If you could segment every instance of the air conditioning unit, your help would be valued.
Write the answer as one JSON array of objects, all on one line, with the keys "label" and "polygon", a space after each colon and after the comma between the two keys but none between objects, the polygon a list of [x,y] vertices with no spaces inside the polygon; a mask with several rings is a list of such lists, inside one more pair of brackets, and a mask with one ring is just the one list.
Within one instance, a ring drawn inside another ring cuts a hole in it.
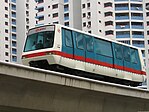
[{"label": "air conditioning unit", "polygon": [[88,24],[87,27],[90,28],[92,26]]},{"label": "air conditioning unit", "polygon": [[88,14],[87,18],[90,19],[90,16]]}]

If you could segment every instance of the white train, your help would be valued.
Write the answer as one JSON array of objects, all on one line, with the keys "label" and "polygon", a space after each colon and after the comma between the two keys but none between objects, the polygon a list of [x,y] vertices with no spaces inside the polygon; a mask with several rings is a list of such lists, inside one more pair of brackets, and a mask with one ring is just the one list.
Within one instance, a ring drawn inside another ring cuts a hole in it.
[{"label": "white train", "polygon": [[130,85],[133,86],[137,86],[146,80],[146,74],[143,60],[141,51],[139,48],[121,43],[101,37],[83,32],[78,30],[57,24],[55,25],[47,25],[34,28],[29,30],[28,34],[24,48],[24,51],[22,55],[22,61],[24,65],[26,65],[46,69],[51,70],[55,70],[85,77],[91,78],[108,81],[117,83]]}]

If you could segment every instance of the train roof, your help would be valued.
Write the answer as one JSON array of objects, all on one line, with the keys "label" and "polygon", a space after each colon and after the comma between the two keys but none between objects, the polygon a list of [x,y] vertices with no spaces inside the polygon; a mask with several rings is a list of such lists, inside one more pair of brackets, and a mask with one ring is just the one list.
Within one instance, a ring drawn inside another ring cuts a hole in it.
[{"label": "train roof", "polygon": [[119,42],[115,40],[109,39],[98,35],[92,34],[89,33],[84,31],[80,30],[70,27],[59,24],[45,24],[47,25],[37,26],[33,28],[29,29],[29,31],[40,27],[53,26],[58,26],[71,30],[78,32],[83,33],[87,35],[92,36],[96,38],[100,38],[100,39],[112,42],[120,44],[126,46],[131,47],[137,49],[141,49],[141,48],[131,45],[120,42]]}]

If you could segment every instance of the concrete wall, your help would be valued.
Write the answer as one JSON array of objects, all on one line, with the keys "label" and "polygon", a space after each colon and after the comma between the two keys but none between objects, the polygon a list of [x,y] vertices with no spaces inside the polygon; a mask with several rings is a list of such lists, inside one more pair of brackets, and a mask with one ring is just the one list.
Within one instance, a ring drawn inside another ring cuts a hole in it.
[{"label": "concrete wall", "polygon": [[0,62],[0,101],[0,112],[58,112],[130,112],[149,111],[149,91],[123,86],[113,84],[109,84],[98,81],[94,81],[76,77],[72,77],[68,75],[52,72],[30,68],[19,65],[9,64]]}]

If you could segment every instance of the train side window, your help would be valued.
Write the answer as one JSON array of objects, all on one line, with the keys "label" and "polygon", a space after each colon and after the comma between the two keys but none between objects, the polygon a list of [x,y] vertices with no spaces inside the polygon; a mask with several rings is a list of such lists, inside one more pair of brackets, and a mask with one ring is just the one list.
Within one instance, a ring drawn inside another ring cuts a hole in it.
[{"label": "train side window", "polygon": [[93,44],[93,37],[86,35],[85,34],[86,40],[86,45],[87,51],[93,52],[93,47],[94,49]]},{"label": "train side window", "polygon": [[129,47],[125,46],[123,48],[123,52],[125,61],[131,62],[130,61],[130,51]]},{"label": "train side window", "polygon": [[72,40],[72,34],[70,30],[63,29],[63,31],[65,39],[65,45],[69,47],[73,47]]},{"label": "train side window", "polygon": [[82,49],[84,49],[84,39],[83,34],[76,32],[75,31],[76,42],[77,48]]},{"label": "train side window", "polygon": [[136,49],[132,49],[131,47],[131,62],[133,63],[137,63],[137,58],[136,54],[137,50]]},{"label": "train side window", "polygon": [[123,58],[122,50],[122,46],[118,44],[114,44],[114,50],[116,58],[122,60]]},{"label": "train side window", "polygon": [[112,49],[111,44],[110,42],[98,39],[95,39],[95,52],[98,54],[110,57],[113,57],[112,53]]}]

